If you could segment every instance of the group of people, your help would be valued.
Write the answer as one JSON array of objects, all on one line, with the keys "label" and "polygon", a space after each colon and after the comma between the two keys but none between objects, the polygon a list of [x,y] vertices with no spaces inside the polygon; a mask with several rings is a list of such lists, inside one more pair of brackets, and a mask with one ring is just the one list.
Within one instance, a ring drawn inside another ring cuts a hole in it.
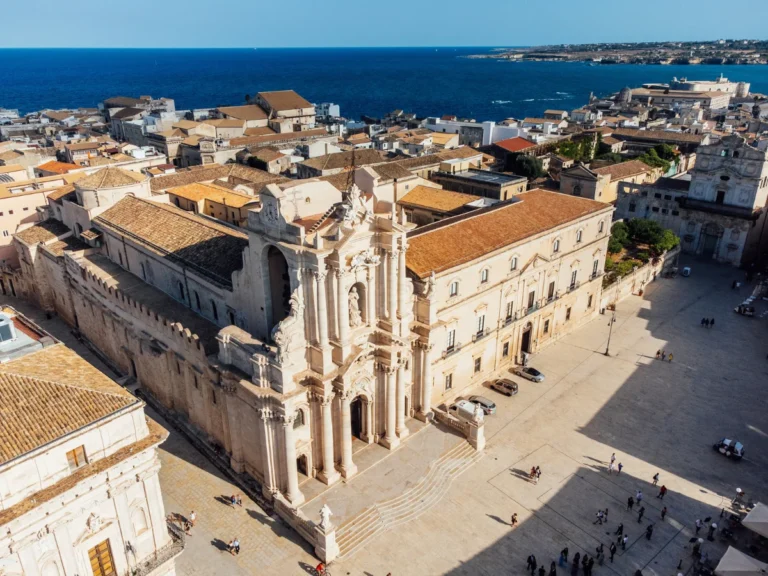
[{"label": "group of people", "polygon": [[239,494],[232,494],[230,498],[230,505],[233,507],[238,506],[242,507],[242,496]]},{"label": "group of people", "polygon": [[708,328],[714,327],[715,323],[715,319],[713,318],[702,318],[701,322],[701,326]]},{"label": "group of people", "polygon": [[666,351],[662,350],[657,350],[656,357],[656,359],[659,359],[663,361],[667,360],[672,363],[673,358],[673,354],[671,353],[667,354]]},{"label": "group of people", "polygon": [[530,471],[529,474],[529,479],[533,481],[537,485],[542,473],[541,470],[542,469],[538,466],[533,466]]},{"label": "group of people", "polygon": [[609,474],[612,474],[613,470],[617,470],[617,474],[620,474],[623,468],[623,464],[620,462],[616,463],[616,457],[614,452],[611,457],[608,469]]}]

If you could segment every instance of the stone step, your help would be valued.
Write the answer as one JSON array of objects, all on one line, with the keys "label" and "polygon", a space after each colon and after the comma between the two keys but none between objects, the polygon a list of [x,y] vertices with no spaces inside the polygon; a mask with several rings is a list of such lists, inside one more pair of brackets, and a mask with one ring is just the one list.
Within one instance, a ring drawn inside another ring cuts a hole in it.
[{"label": "stone step", "polygon": [[337,540],[340,550],[340,557],[345,558],[350,556],[379,533],[415,519],[441,500],[450,487],[452,481],[484,455],[475,451],[467,442],[462,442],[449,450],[430,466],[428,473],[414,486],[404,493],[386,502],[381,503],[364,511],[341,527],[337,532]]}]

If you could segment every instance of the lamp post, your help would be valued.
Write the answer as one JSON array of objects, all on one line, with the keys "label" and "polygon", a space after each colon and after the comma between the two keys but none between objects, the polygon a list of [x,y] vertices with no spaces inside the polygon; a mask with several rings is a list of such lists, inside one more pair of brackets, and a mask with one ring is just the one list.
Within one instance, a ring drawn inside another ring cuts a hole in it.
[{"label": "lamp post", "polygon": [[614,303],[614,308],[612,312],[612,316],[610,321],[609,324],[609,333],[606,348],[604,355],[609,357],[609,350],[613,324],[615,323],[616,310],[615,309],[615,305]]}]

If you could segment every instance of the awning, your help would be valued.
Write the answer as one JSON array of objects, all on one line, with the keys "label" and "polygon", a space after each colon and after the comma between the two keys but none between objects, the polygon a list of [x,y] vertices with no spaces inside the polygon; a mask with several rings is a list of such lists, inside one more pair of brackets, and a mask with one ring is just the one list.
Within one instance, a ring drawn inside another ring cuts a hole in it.
[{"label": "awning", "polygon": [[768,537],[768,506],[758,503],[747,515],[742,521],[742,525],[759,534],[765,537]]},{"label": "awning", "polygon": [[723,556],[715,570],[716,576],[763,576],[768,573],[768,564],[763,563],[729,546],[724,556]]}]

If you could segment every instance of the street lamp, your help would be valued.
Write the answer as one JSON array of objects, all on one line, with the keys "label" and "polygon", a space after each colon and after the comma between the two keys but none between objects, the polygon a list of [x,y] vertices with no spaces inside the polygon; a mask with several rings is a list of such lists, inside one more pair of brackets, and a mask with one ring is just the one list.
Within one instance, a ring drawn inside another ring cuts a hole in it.
[{"label": "street lamp", "polygon": [[609,350],[613,324],[614,324],[616,320],[616,316],[615,303],[614,308],[612,312],[612,316],[609,325],[609,334],[607,342],[606,349],[604,355],[609,357]]}]

